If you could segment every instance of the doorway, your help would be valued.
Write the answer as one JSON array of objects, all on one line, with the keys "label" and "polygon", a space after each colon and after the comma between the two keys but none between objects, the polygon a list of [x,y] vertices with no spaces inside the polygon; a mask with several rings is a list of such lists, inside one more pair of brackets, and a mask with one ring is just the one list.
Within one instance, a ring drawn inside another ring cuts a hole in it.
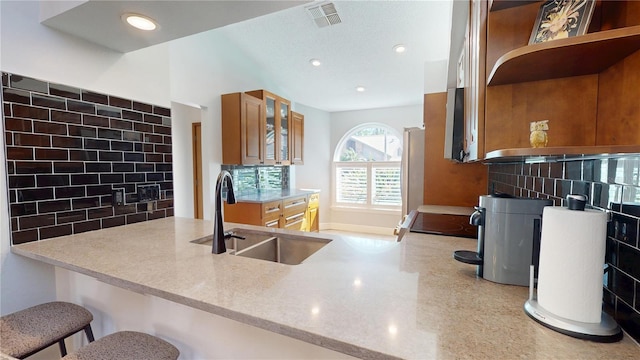
[{"label": "doorway", "polygon": [[203,190],[202,181],[202,156],[201,133],[201,122],[192,123],[192,147],[193,169],[193,176],[194,218],[197,219],[203,219]]}]

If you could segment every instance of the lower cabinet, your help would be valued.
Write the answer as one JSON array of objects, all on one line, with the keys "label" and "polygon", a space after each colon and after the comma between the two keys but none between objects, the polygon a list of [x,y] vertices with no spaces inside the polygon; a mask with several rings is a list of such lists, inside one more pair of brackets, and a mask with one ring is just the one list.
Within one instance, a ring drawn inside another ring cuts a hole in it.
[{"label": "lower cabinet", "polygon": [[[282,210],[283,205],[281,200],[261,204],[261,217],[260,221],[253,223],[248,224],[259,225],[270,227],[278,228],[282,226],[280,226]],[[245,223],[244,221],[236,221],[234,222]],[[243,203],[240,203],[236,205],[243,205]]]},{"label": "lower cabinet", "polygon": [[314,231],[318,231],[318,222],[319,194],[315,193],[314,194],[297,196],[263,203],[255,202],[241,202],[231,205],[224,203],[224,218],[225,222],[231,222],[277,228],[282,228],[291,230]]},{"label": "lower cabinet", "polygon": [[283,199],[283,208],[281,228],[292,230],[306,230],[306,221],[305,223],[306,216],[308,196],[305,196]]},{"label": "lower cabinet", "polygon": [[306,231],[310,231],[317,232],[319,231],[319,193],[314,193],[309,196],[308,205],[306,217]]}]

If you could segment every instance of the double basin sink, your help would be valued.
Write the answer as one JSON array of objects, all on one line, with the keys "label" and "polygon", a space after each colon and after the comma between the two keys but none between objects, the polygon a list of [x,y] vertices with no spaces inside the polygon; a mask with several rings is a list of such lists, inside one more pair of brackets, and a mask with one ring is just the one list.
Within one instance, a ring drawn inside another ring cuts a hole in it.
[{"label": "double basin sink", "polygon": [[[225,240],[228,255],[233,255],[281,263],[291,265],[296,265],[301,263],[310,256],[332,241],[327,239],[276,233],[256,230],[234,228],[229,231],[235,236],[242,237],[245,239],[240,239],[236,237],[232,237]],[[213,236],[211,235],[191,241],[191,242],[212,247]]]}]

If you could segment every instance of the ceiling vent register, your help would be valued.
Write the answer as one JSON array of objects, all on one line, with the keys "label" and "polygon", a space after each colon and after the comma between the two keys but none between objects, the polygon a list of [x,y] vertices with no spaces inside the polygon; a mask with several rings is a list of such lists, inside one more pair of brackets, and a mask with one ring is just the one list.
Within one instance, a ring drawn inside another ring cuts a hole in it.
[{"label": "ceiling vent register", "polygon": [[333,3],[329,2],[309,7],[306,8],[318,28],[322,28],[328,26],[335,25],[341,23],[341,20]]}]

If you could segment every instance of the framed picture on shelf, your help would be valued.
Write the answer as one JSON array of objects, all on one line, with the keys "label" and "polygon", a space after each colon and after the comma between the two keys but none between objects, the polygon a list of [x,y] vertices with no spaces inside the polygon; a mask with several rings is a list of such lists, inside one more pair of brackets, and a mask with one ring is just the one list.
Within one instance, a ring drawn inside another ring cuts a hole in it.
[{"label": "framed picture on shelf", "polygon": [[553,40],[582,35],[586,33],[592,16],[595,5],[595,0],[548,0],[542,4],[538,13],[530,39],[529,44],[541,43]]}]

